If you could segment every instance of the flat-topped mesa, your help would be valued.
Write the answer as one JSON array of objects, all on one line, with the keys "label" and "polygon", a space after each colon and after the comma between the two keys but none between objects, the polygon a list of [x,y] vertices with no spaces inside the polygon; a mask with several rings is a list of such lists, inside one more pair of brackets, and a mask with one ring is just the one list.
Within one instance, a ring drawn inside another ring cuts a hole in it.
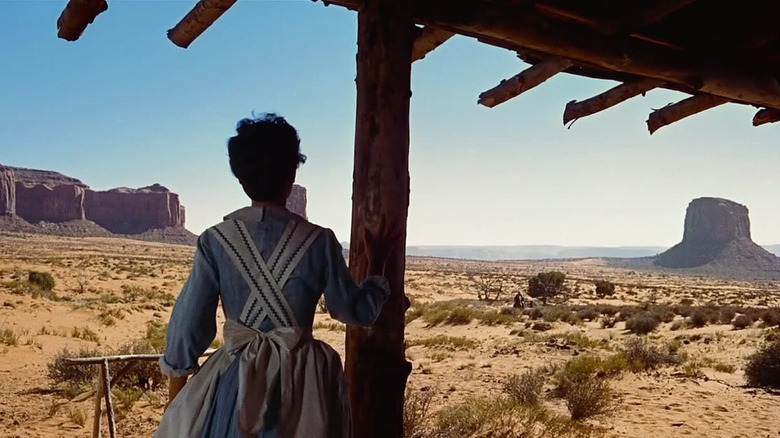
[{"label": "flat-topped mesa", "polygon": [[780,266],[776,257],[756,244],[751,239],[750,224],[747,207],[726,199],[704,197],[691,201],[686,212],[683,241],[658,256],[654,262],[658,266],[673,268],[695,268],[707,265],[712,268],[756,270],[777,270]]},{"label": "flat-topped mesa", "polygon": [[86,219],[94,222],[113,233],[120,234],[139,234],[149,230],[170,227],[184,227],[184,210],[179,201],[179,196],[158,184],[139,189],[119,188],[106,191],[97,191],[87,190],[85,201]]},{"label": "flat-topped mesa", "polygon": [[64,175],[58,172],[45,170],[31,169],[15,167],[9,167],[14,171],[15,177],[15,181],[30,185],[42,184],[51,187],[59,185],[73,185],[88,189],[88,186],[78,179]]},{"label": "flat-topped mesa", "polygon": [[295,184],[290,195],[287,200],[286,205],[287,209],[296,214],[297,214],[307,220],[307,192],[305,187]]},{"label": "flat-topped mesa", "polygon": [[688,206],[685,220],[683,242],[714,242],[725,243],[738,239],[744,239],[751,240],[749,215],[747,207],[729,200],[718,198],[699,198],[692,201]]}]

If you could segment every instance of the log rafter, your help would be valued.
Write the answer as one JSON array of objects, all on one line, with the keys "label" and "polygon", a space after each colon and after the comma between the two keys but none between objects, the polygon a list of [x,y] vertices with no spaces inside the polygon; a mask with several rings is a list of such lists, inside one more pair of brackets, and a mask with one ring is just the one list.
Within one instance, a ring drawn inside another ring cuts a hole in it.
[{"label": "log rafter", "polygon": [[774,123],[780,121],[780,110],[769,108],[765,108],[758,111],[755,115],[753,119],[753,126],[759,126],[770,123]]},{"label": "log rafter", "polygon": [[207,29],[238,0],[200,0],[186,16],[174,27],[168,31],[168,38],[176,45],[183,48],[187,48],[191,43]]},{"label": "log rafter", "polygon": [[509,100],[537,86],[553,76],[567,69],[573,65],[571,61],[567,59],[556,57],[550,57],[532,66],[513,77],[503,81],[495,87],[480,94],[478,103],[491,108]]},{"label": "log rafter", "polygon": [[70,0],[57,20],[58,37],[70,41],[76,41],[82,34],[88,25],[92,23],[98,15],[104,12],[108,9],[108,3],[104,0]]},{"label": "log rafter", "polygon": [[429,53],[434,50],[455,35],[455,33],[447,30],[440,29],[433,27],[427,26],[420,29],[419,30],[412,49],[412,61],[416,61],[424,58]]},{"label": "log rafter", "polygon": [[647,123],[650,134],[652,134],[663,126],[667,126],[684,118],[729,102],[729,100],[721,97],[705,94],[695,95],[678,102],[653,111],[650,115]]},{"label": "log rafter", "polygon": [[638,95],[642,95],[651,90],[663,86],[664,82],[653,79],[640,79],[635,81],[623,83],[605,92],[591,98],[581,101],[572,101],[567,104],[564,112],[563,119],[564,125],[583,117],[594,114],[609,108]]}]

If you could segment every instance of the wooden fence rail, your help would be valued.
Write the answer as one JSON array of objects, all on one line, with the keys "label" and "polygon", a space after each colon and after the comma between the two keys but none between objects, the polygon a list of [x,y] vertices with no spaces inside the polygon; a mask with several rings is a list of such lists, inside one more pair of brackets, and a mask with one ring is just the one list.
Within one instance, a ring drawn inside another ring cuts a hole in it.
[{"label": "wooden fence rail", "polygon": [[[116,428],[113,405],[111,395],[111,388],[136,362],[147,361],[157,361],[163,356],[159,354],[138,354],[134,355],[121,355],[79,358],[64,358],[65,365],[75,366],[100,365],[98,378],[95,386],[95,390],[84,393],[71,400],[77,402],[85,400],[94,395],[95,405],[93,423],[93,438],[99,438],[101,430],[101,418],[104,411],[102,403],[105,398],[109,434],[110,438],[116,438]],[[111,378],[109,364],[119,362],[127,363]],[[217,350],[209,349],[200,357],[208,357]]]}]

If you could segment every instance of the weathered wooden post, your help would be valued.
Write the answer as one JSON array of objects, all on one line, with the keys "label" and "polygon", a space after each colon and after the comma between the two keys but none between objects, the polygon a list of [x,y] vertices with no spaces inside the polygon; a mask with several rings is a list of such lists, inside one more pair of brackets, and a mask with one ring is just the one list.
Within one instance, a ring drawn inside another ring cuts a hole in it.
[{"label": "weathered wooden post", "polygon": [[354,432],[354,437],[397,438],[403,437],[403,401],[406,382],[412,366],[404,356],[404,286],[406,225],[409,199],[409,116],[412,49],[415,31],[411,16],[409,0],[365,0],[358,13],[357,106],[353,185],[352,231],[350,245],[350,271],[357,281],[366,278],[370,264],[364,249],[364,233],[374,236],[390,236],[393,242],[371,240],[378,247],[392,244],[394,248],[384,267],[384,274],[389,280],[392,293],[376,325],[369,329],[348,327],[346,341],[346,374],[350,385]]}]

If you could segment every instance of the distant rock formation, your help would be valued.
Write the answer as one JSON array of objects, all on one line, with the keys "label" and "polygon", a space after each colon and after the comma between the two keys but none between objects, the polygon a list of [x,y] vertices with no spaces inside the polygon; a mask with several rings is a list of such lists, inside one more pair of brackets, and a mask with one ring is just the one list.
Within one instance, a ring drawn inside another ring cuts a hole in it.
[{"label": "distant rock formation", "polygon": [[307,192],[305,187],[295,184],[290,195],[287,200],[286,205],[287,209],[292,212],[297,214],[305,219],[308,219],[306,210],[307,206]]},{"label": "distant rock formation", "polygon": [[745,206],[726,199],[714,198],[699,198],[693,200],[687,208],[682,242],[657,256],[653,263],[657,266],[672,268],[698,268],[705,267],[712,270],[764,271],[780,271],[780,262],[778,258],[753,242],[751,238],[748,210]]},{"label": "distant rock formation", "polygon": [[16,210],[16,202],[15,175],[13,169],[0,165],[0,216],[5,215],[13,215]]},{"label": "distant rock formation", "polygon": [[19,221],[3,221],[5,225],[11,224],[23,231],[38,230],[53,234],[72,234],[82,236],[93,235],[100,236],[114,234],[134,236],[148,240],[159,240],[176,243],[193,243],[196,237],[185,229],[185,212],[177,194],[158,184],[138,189],[120,188],[104,191],[95,191],[79,180],[51,171],[8,167],[0,165],[0,215],[20,218],[34,227],[22,226]]}]

